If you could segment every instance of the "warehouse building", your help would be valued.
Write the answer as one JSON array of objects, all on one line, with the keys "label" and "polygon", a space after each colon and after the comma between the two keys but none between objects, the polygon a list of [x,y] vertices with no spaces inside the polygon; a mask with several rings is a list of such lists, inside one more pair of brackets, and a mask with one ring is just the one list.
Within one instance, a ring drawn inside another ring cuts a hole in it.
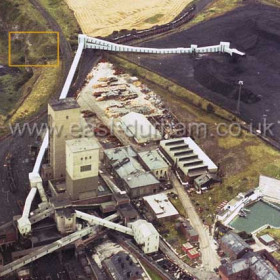
[{"label": "warehouse building", "polygon": [[116,180],[129,195],[132,198],[142,197],[147,195],[154,194],[158,192],[160,187],[160,183],[154,175],[150,172],[146,171],[140,163],[137,158],[137,154],[132,147],[128,146],[124,146],[126,147],[121,147],[110,149],[104,151],[104,160],[105,164],[116,176]]},{"label": "warehouse building", "polygon": [[150,122],[144,115],[138,113],[132,112],[130,112],[121,118],[121,121],[122,127],[127,136],[132,137],[134,138],[136,142],[140,144],[153,141],[159,141],[163,138],[162,137],[160,133]]},{"label": "warehouse building", "polygon": [[178,170],[181,177],[185,180],[192,180],[201,175],[208,173],[215,173],[218,171],[218,167],[214,163],[202,150],[190,137],[186,137],[178,139],[162,140],[160,143],[160,149],[171,163],[176,166]]},{"label": "warehouse building", "polygon": [[168,180],[169,176],[170,168],[169,164],[163,158],[160,154],[158,150],[149,150],[151,151],[147,151],[139,153],[139,159],[146,169],[150,170],[156,176],[158,180]]},{"label": "warehouse building", "polygon": [[169,200],[165,193],[161,193],[155,195],[147,196],[143,198],[145,204],[149,210],[155,220],[164,221],[169,220],[173,220],[179,217],[179,213],[178,212],[171,202]]}]

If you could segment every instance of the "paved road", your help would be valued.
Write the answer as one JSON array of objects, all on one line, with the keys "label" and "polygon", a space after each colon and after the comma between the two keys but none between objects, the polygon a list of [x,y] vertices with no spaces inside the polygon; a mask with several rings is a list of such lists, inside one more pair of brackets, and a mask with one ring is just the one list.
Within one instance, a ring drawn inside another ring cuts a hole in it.
[{"label": "paved road", "polygon": [[188,195],[185,191],[183,186],[181,185],[176,176],[172,173],[171,179],[180,199],[193,227],[195,228],[199,235],[199,239],[201,252],[202,256],[202,263],[205,269],[205,270],[212,271],[220,265],[219,258],[215,249],[213,245],[212,238],[208,232],[205,228],[194,207]]}]

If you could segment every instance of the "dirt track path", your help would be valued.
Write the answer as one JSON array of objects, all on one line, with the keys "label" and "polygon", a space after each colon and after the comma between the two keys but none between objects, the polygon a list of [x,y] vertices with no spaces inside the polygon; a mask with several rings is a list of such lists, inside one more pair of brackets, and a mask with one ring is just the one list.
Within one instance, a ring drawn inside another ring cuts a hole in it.
[{"label": "dirt track path", "polygon": [[220,265],[220,261],[216,251],[215,250],[212,243],[212,239],[209,234],[205,228],[196,211],[189,197],[175,175],[172,173],[172,181],[175,188],[178,194],[180,200],[189,218],[192,225],[199,234],[199,238],[200,246],[202,257],[202,263],[205,270],[214,271],[212,270]]}]

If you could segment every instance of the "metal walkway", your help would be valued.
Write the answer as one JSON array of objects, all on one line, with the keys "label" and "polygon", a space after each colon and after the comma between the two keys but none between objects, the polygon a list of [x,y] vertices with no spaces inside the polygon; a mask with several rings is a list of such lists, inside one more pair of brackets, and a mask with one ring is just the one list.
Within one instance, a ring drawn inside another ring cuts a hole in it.
[{"label": "metal walkway", "polygon": [[146,53],[151,54],[185,54],[183,53],[189,54],[218,53],[227,53],[231,55],[236,54],[242,56],[246,54],[235,49],[230,47],[230,42],[222,42],[218,45],[199,47],[196,45],[192,45],[188,48],[181,47],[177,48],[151,48],[130,46],[119,44],[114,43],[84,35],[79,35],[79,47],[82,42],[85,49],[94,49],[107,51],[120,52]]}]

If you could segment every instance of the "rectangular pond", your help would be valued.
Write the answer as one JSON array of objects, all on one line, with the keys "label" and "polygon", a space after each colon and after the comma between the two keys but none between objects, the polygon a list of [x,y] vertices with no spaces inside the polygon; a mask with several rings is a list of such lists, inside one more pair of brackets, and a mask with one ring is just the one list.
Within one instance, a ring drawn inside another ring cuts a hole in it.
[{"label": "rectangular pond", "polygon": [[275,227],[280,227],[280,207],[278,206],[273,207],[273,206],[263,201],[259,201],[245,208],[249,210],[248,213],[246,210],[246,217],[243,217],[237,216],[229,225],[235,229],[239,231],[245,231],[248,233],[250,233],[267,224],[268,224]]}]

